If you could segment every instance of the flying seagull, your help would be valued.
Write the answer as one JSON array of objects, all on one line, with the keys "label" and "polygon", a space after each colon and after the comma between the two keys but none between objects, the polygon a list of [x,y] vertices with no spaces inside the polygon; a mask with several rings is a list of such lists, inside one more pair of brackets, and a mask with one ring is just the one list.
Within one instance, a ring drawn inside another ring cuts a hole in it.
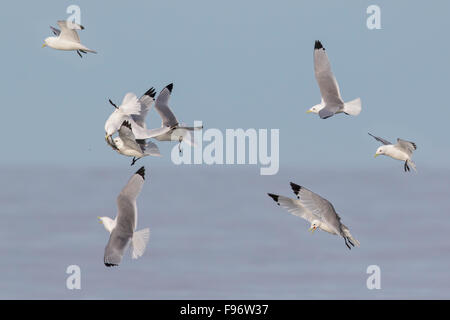
[{"label": "flying seagull", "polygon": [[57,25],[62,29],[60,30],[51,26],[50,27],[52,31],[55,36],[51,37],[47,37],[44,41],[43,47],[47,46],[57,50],[72,51],[76,51],[79,56],[82,57],[82,53],[86,54],[87,52],[96,53],[97,52],[88,48],[80,43],[80,39],[76,30],[83,30],[84,27],[76,23],[64,20],[57,21]]},{"label": "flying seagull", "polygon": [[125,120],[119,130],[119,135],[113,139],[110,137],[106,140],[109,145],[115,150],[119,153],[126,156],[133,157],[131,165],[134,165],[137,160],[143,157],[148,156],[161,156],[157,145],[150,141],[142,140],[137,140],[133,134],[131,124],[126,120]]},{"label": "flying seagull", "polygon": [[162,119],[162,124],[161,128],[168,128],[169,130],[159,135],[153,136],[156,140],[161,141],[179,141],[179,149],[181,153],[180,147],[182,140],[193,146],[195,145],[191,132],[195,130],[199,130],[203,128],[203,126],[197,127],[190,127],[180,124],[168,104],[170,96],[172,92],[173,88],[173,82],[164,88],[159,94],[156,100],[155,104],[155,108],[158,113]]},{"label": "flying seagull", "polygon": [[379,155],[385,155],[398,160],[404,161],[404,172],[410,171],[410,166],[416,171],[417,171],[415,163],[411,159],[413,151],[417,149],[417,147],[415,143],[398,138],[395,145],[388,141],[382,138],[373,135],[369,133],[368,134],[384,145],[378,148],[374,157],[376,157]]},{"label": "flying seagull", "polygon": [[150,232],[148,228],[137,231],[135,231],[137,224],[137,212],[136,199],[141,191],[144,182],[145,168],[141,167],[130,179],[127,184],[122,190],[117,198],[118,213],[114,220],[108,217],[99,217],[100,221],[104,226],[106,230],[111,234],[105,250],[104,259],[104,264],[108,267],[119,265],[126,250],[131,243],[132,249],[132,258],[136,259],[143,255],[149,239]]},{"label": "flying seagull", "polygon": [[314,66],[315,76],[318,83],[322,98],[321,103],[314,106],[307,111],[307,113],[318,113],[321,119],[325,119],[330,117],[337,113],[343,113],[350,115],[357,116],[361,111],[361,102],[360,98],[355,99],[345,104],[341,96],[338,84],[334,75],[332,72],[330,63],[326,52],[320,41],[315,41],[314,54]]},{"label": "flying seagull", "polygon": [[351,250],[351,246],[360,245],[359,241],[354,238],[350,233],[348,227],[341,223],[341,219],[330,202],[322,197],[303,187],[291,182],[290,184],[292,189],[297,197],[297,199],[293,199],[286,197],[270,193],[267,194],[279,205],[295,216],[301,217],[311,223],[310,231],[313,232],[318,228],[329,233],[342,236],[344,239],[346,246]]}]

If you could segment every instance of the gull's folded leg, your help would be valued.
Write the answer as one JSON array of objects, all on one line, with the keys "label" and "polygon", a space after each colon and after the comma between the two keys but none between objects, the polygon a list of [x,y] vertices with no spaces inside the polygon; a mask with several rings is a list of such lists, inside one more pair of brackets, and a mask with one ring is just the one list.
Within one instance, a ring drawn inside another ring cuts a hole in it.
[{"label": "gull's folded leg", "polygon": [[407,161],[405,161],[404,165],[404,169],[406,173],[408,171],[409,173],[410,169],[408,165]]},{"label": "gull's folded leg", "polygon": [[183,139],[183,137],[179,137],[179,147],[178,145],[179,149],[179,153],[181,154],[182,152],[181,147],[181,143]]},{"label": "gull's folded leg", "polygon": [[347,240],[344,236],[344,239],[345,243],[349,250],[351,250],[351,248],[347,242]]},{"label": "gull's folded leg", "polygon": [[78,51],[80,50],[76,50],[76,51],[80,57],[81,59],[82,57],[82,56],[80,52]]},{"label": "gull's folded leg", "polygon": [[131,165],[132,166],[135,164],[138,159],[137,159],[134,157],[133,157]]},{"label": "gull's folded leg", "polygon": [[350,243],[354,248],[355,245],[351,242],[350,238],[346,237],[348,238],[346,238],[349,244]]}]

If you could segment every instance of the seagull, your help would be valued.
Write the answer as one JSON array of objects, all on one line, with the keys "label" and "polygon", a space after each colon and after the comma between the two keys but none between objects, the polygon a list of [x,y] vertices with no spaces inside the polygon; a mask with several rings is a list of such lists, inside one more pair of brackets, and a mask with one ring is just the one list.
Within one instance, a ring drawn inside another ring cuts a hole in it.
[{"label": "seagull", "polygon": [[361,111],[361,102],[360,97],[349,102],[344,103],[340,93],[339,87],[335,77],[332,72],[330,63],[326,52],[320,41],[315,41],[314,54],[314,64],[315,76],[318,83],[322,98],[321,103],[314,106],[307,111],[307,113],[318,113],[321,119],[325,119],[330,117],[337,113],[343,113],[350,115],[357,116]]},{"label": "seagull", "polygon": [[409,165],[417,172],[416,165],[411,159],[413,151],[417,149],[417,147],[415,143],[398,138],[395,145],[388,141],[382,138],[373,135],[369,133],[368,134],[384,145],[378,148],[374,157],[376,157],[379,155],[385,155],[398,160],[404,161],[404,172],[410,171]]},{"label": "seagull", "polygon": [[111,136],[106,140],[109,145],[115,150],[119,153],[126,156],[133,157],[131,164],[132,167],[138,159],[147,156],[161,156],[157,145],[152,142],[144,140],[136,140],[132,130],[131,124],[126,120],[125,120],[119,130],[119,136],[111,140]]},{"label": "seagull", "polygon": [[82,53],[86,54],[87,52],[96,53],[97,52],[88,48],[80,43],[80,39],[76,30],[82,30],[85,28],[78,24],[64,20],[57,21],[57,25],[62,29],[60,30],[51,26],[50,27],[55,36],[53,37],[47,37],[44,41],[43,47],[47,46],[59,50],[72,51],[72,50],[76,51],[78,55],[82,58]]},{"label": "seagull", "polygon": [[279,205],[295,216],[301,217],[311,223],[309,231],[313,232],[318,228],[329,233],[342,236],[344,239],[346,246],[351,249],[350,245],[354,247],[356,243],[357,247],[361,244],[350,233],[348,227],[341,223],[341,219],[330,202],[317,194],[303,187],[291,182],[290,184],[292,189],[297,197],[297,199],[293,199],[286,197],[270,193],[267,194]]},{"label": "seagull", "polygon": [[156,100],[155,104],[155,108],[158,113],[162,119],[162,124],[161,128],[168,128],[169,130],[159,135],[153,136],[156,140],[161,141],[179,141],[179,150],[181,153],[181,142],[183,141],[187,142],[190,146],[195,146],[193,134],[192,136],[191,132],[195,130],[199,130],[203,128],[203,126],[195,127],[189,127],[179,123],[177,119],[168,104],[169,99],[173,89],[173,82],[164,88],[159,94]]},{"label": "seagull", "polygon": [[118,213],[114,220],[108,217],[98,217],[100,221],[104,226],[106,230],[111,234],[105,250],[104,259],[104,264],[108,267],[119,265],[126,249],[131,243],[132,249],[132,258],[136,259],[143,255],[149,239],[150,230],[148,228],[137,231],[135,231],[137,224],[137,212],[136,199],[140,192],[144,182],[145,168],[141,167],[130,179],[127,184],[122,190],[117,198]]}]

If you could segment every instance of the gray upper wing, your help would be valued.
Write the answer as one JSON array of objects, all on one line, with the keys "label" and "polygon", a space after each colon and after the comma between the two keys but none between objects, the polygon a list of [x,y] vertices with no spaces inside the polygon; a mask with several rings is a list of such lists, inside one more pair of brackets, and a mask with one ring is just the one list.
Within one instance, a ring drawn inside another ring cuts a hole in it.
[{"label": "gray upper wing", "polygon": [[382,138],[375,136],[370,133],[367,133],[378,141],[384,144],[385,145],[391,145],[392,143]]},{"label": "gray upper wing", "polygon": [[109,240],[105,248],[104,259],[104,264],[109,267],[119,265],[121,261],[125,251],[132,237],[133,233],[124,232],[116,227],[112,232],[110,236]]},{"label": "gray upper wing", "polygon": [[320,42],[321,41],[316,41],[314,51],[314,66],[315,76],[318,83],[322,98],[326,106],[318,113],[321,118],[327,118],[331,116],[339,110],[344,104],[340,94],[339,87],[335,78],[332,72],[330,63],[327,55],[325,49]]},{"label": "gray upper wing", "polygon": [[80,43],[80,39],[76,30],[81,30],[85,28],[75,23],[68,23],[68,21],[64,20],[59,20],[57,23],[61,30],[59,37],[66,40]]},{"label": "gray upper wing", "polygon": [[137,197],[141,191],[144,183],[145,172],[145,168],[141,167],[130,179],[127,184],[122,190],[117,198],[117,203],[118,209],[116,230],[117,229],[124,233],[133,233],[136,227],[137,223],[137,210],[136,201]]},{"label": "gray upper wing", "polygon": [[397,141],[397,146],[404,150],[410,155],[411,155],[413,151],[417,149],[416,143],[408,141],[398,138]]},{"label": "gray upper wing", "polygon": [[127,147],[136,150],[140,151],[141,149],[140,145],[138,144],[134,135],[131,128],[131,124],[127,121],[124,121],[121,126],[119,130],[119,136],[120,138]]},{"label": "gray upper wing", "polygon": [[304,206],[303,205],[299,200],[273,194],[267,194],[280,206],[285,209],[290,213],[294,215],[302,218],[310,222],[311,222],[315,219],[320,219],[320,217],[315,215]]},{"label": "gray upper wing", "polygon": [[51,26],[50,27],[51,29],[54,34],[54,35],[59,36],[61,32],[60,30]]},{"label": "gray upper wing", "polygon": [[291,182],[291,186],[294,192],[297,196],[303,206],[317,216],[335,231],[338,235],[342,234],[340,218],[336,212],[332,204],[327,200],[318,195],[311,191],[303,187]]},{"label": "gray upper wing", "polygon": [[172,127],[178,125],[178,121],[169,106],[168,103],[173,87],[173,84],[171,83],[162,90],[159,94],[156,100],[155,104],[155,108],[162,119],[162,124],[163,126]]}]

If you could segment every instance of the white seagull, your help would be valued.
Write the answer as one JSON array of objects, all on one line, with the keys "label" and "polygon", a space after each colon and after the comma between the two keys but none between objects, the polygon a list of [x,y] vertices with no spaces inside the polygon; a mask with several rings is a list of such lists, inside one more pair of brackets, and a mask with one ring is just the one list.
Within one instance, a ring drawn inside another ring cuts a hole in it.
[{"label": "white seagull", "polygon": [[150,230],[147,228],[139,231],[135,231],[137,224],[137,212],[136,199],[141,191],[144,182],[145,168],[141,167],[130,179],[126,186],[122,190],[117,198],[118,213],[114,220],[108,217],[99,217],[100,221],[104,226],[106,230],[111,234],[105,250],[104,257],[104,264],[108,267],[120,265],[124,252],[131,243],[132,249],[132,258],[136,259],[143,255],[149,239]]},{"label": "white seagull", "polygon": [[368,134],[384,145],[379,147],[376,152],[374,156],[375,158],[379,155],[385,155],[398,160],[404,161],[404,172],[410,171],[409,165],[417,172],[416,165],[411,159],[413,151],[417,149],[417,147],[415,143],[398,138],[395,145],[388,141],[382,138],[373,135],[369,133]]},{"label": "white seagull", "polygon": [[136,139],[132,131],[131,124],[125,120],[119,130],[119,135],[111,140],[111,136],[106,140],[109,145],[115,150],[119,153],[126,156],[133,157],[131,165],[134,165],[137,160],[143,157],[148,156],[161,156],[157,145],[150,141]]},{"label": "white seagull", "polygon": [[76,30],[82,30],[85,28],[78,24],[64,20],[57,21],[57,25],[62,29],[60,30],[51,26],[50,27],[55,36],[51,37],[47,37],[44,41],[43,47],[47,46],[57,50],[76,51],[80,57],[83,57],[81,53],[85,53],[89,52],[93,53],[97,53],[97,52],[88,48],[80,43],[80,39]]},{"label": "white seagull", "polygon": [[321,119],[325,119],[330,117],[337,113],[343,113],[355,116],[361,112],[361,102],[360,97],[349,102],[344,103],[340,93],[339,87],[335,77],[332,72],[330,63],[326,52],[320,41],[315,41],[314,54],[314,66],[315,76],[318,83],[322,98],[321,103],[314,106],[307,111],[307,113],[318,113]]},{"label": "white seagull", "polygon": [[359,246],[361,244],[350,233],[348,227],[341,223],[341,219],[330,202],[322,197],[303,187],[291,182],[290,185],[298,199],[293,199],[274,194],[268,193],[269,196],[279,205],[295,216],[301,217],[311,223],[310,231],[313,232],[318,228],[329,233],[342,236],[344,239],[346,246],[351,249],[350,245],[355,246],[355,245]]}]

